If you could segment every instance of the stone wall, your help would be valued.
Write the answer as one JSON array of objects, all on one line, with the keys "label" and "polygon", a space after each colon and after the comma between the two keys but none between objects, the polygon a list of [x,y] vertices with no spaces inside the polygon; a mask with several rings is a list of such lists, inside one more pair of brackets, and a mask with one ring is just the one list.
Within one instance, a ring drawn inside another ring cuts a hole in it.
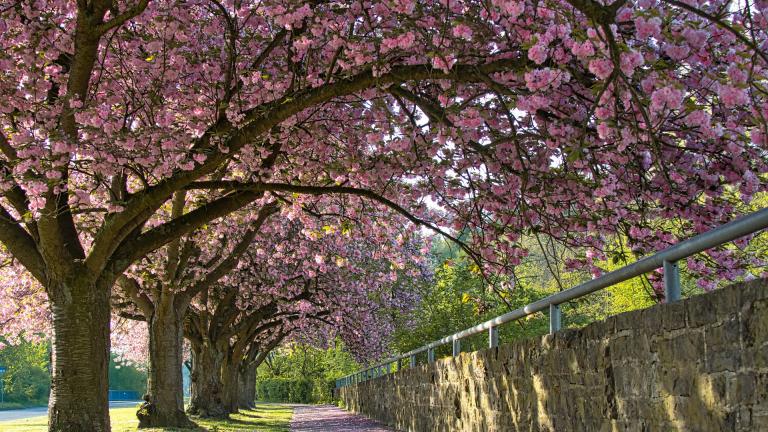
[{"label": "stone wall", "polygon": [[342,389],[340,395],[348,408],[405,431],[768,431],[768,282],[760,280],[730,287],[675,303],[622,314],[577,330],[566,330],[551,336],[519,341],[496,348],[439,360],[431,365],[423,365]]}]

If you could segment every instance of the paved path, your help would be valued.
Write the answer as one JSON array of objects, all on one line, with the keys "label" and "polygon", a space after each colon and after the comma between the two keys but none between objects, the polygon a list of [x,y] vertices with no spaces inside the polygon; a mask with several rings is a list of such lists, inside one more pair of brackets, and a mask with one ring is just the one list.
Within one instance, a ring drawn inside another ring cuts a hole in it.
[{"label": "paved path", "polygon": [[296,405],[291,423],[291,432],[391,432],[392,430],[376,422],[361,416],[350,413],[332,405]]},{"label": "paved path", "polygon": [[[47,416],[48,407],[38,407],[25,409],[0,411],[0,422],[5,421],[17,420],[34,417]],[[136,406],[142,401],[111,401],[109,405],[112,408],[127,407]]]}]

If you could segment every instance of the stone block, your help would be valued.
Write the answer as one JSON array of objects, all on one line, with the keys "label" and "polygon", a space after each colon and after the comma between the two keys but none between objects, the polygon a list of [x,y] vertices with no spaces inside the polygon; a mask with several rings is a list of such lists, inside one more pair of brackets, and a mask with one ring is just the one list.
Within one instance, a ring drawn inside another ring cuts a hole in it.
[{"label": "stone block", "polygon": [[686,302],[674,302],[676,303],[667,304],[660,306],[658,312],[661,318],[661,329],[666,332],[674,330],[678,330],[686,327]]},{"label": "stone block", "polygon": [[624,336],[617,336],[610,340],[611,350],[611,356],[614,358],[625,358],[642,361],[650,357],[651,352],[649,340],[645,334],[632,334]]},{"label": "stone block", "polygon": [[695,296],[685,300],[686,308],[686,317],[688,326],[694,328],[715,323],[737,313],[740,309],[739,301],[740,295],[738,290],[733,288],[726,288],[701,295]]},{"label": "stone block", "polygon": [[768,299],[762,299],[751,302],[744,307],[741,312],[740,317],[742,325],[744,345],[748,347],[757,346],[762,346],[768,339]]},{"label": "stone block", "polygon": [[707,327],[704,332],[704,337],[706,345],[706,354],[705,369],[709,372],[736,371],[740,367],[743,354],[739,343],[740,337],[740,324],[735,317],[729,317],[718,325]]},{"label": "stone block", "polygon": [[651,345],[651,350],[657,352],[659,361],[664,365],[668,365],[683,364],[687,367],[695,367],[703,359],[705,352],[705,347],[703,335],[700,331],[691,331],[672,336],[666,339],[660,339]]},{"label": "stone block", "polygon": [[[616,334],[626,330],[630,330],[637,329],[639,324],[645,322],[642,318],[644,310],[637,310],[619,314],[613,317],[615,324],[615,328]],[[653,310],[657,310],[654,306]]]}]

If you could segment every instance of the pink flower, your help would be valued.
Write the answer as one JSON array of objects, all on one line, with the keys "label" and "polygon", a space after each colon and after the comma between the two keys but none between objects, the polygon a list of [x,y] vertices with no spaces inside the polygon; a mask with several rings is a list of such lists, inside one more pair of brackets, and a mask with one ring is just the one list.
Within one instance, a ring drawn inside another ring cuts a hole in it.
[{"label": "pink flower", "polygon": [[627,76],[630,77],[634,74],[635,70],[639,67],[644,63],[644,59],[641,53],[635,51],[631,51],[627,53],[622,53],[620,57],[621,67],[622,72]]},{"label": "pink flower", "polygon": [[652,18],[647,20],[641,17],[635,20],[635,25],[638,39],[645,39],[651,37],[658,38],[660,34],[661,30],[661,19],[657,17]]},{"label": "pink flower", "polygon": [[436,55],[432,60],[432,64],[434,68],[442,70],[446,73],[448,73],[457,60],[451,55],[446,56]]},{"label": "pink flower", "polygon": [[711,127],[711,115],[704,111],[700,110],[696,110],[686,116],[684,123],[689,126],[697,127],[702,128],[707,128]]},{"label": "pink flower", "polygon": [[494,2],[499,8],[502,12],[506,14],[513,19],[519,17],[524,11],[525,6],[524,2],[512,0],[495,0]]},{"label": "pink flower", "polygon": [[542,64],[548,58],[547,48],[541,44],[538,43],[529,49],[528,54],[528,58],[532,61],[537,64]]},{"label": "pink flower", "polygon": [[467,40],[471,40],[473,34],[472,29],[468,26],[464,24],[459,24],[453,28],[452,32],[453,36],[459,38]]},{"label": "pink flower", "polygon": [[413,32],[408,32],[393,38],[384,38],[382,41],[382,52],[387,52],[396,48],[406,50],[412,47],[415,41],[415,36]]},{"label": "pink flower", "polygon": [[727,85],[721,85],[719,89],[718,94],[722,103],[727,107],[733,107],[747,104],[749,101],[748,95],[744,89],[740,89],[733,86]]},{"label": "pink flower", "polygon": [[742,84],[746,83],[748,76],[747,72],[735,64],[732,64],[728,67],[727,72],[729,77],[734,84]]},{"label": "pink flower", "polygon": [[703,30],[696,30],[691,28],[687,28],[681,33],[690,47],[694,49],[699,49],[703,47],[707,39],[707,32]]},{"label": "pink flower", "polygon": [[593,74],[600,79],[605,79],[609,77],[613,71],[613,64],[610,60],[606,59],[596,59],[589,62],[589,71]]},{"label": "pink flower", "polygon": [[668,86],[654,91],[651,97],[651,105],[650,107],[653,112],[658,112],[663,110],[664,108],[672,110],[679,109],[682,105],[683,92],[673,87]]},{"label": "pink flower", "polygon": [[534,91],[547,88],[551,88],[554,89],[560,86],[563,81],[567,82],[570,78],[570,74],[566,72],[548,68],[544,68],[525,73],[525,78],[526,84],[529,90]]},{"label": "pink flower", "polygon": [[678,60],[678,61],[686,59],[689,55],[690,50],[687,46],[683,45],[676,45],[670,44],[665,46],[665,50],[666,54],[674,60]]},{"label": "pink flower", "polygon": [[575,56],[581,58],[585,58],[593,56],[595,52],[591,41],[585,41],[582,43],[576,43],[575,41],[571,47],[571,50]]},{"label": "pink flower", "polygon": [[761,131],[757,129],[751,131],[750,135],[751,139],[751,142],[757,145],[763,146],[766,142],[766,135]]}]

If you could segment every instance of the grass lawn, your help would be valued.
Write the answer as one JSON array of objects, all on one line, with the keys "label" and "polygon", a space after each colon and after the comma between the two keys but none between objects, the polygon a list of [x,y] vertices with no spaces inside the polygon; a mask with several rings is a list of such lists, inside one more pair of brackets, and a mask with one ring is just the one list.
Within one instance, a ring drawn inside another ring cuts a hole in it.
[{"label": "grass lawn", "polygon": [[[211,420],[193,419],[197,424],[205,430],[219,432],[288,432],[293,409],[289,406],[276,404],[259,404],[255,410],[243,410],[238,414],[232,415],[230,420],[217,421]],[[137,408],[114,408],[110,410],[110,415],[112,427],[112,432],[121,432],[136,431],[138,422],[135,415]],[[4,432],[43,432],[47,430],[47,417],[41,416],[21,420],[0,422],[0,429]],[[158,432],[163,431],[192,431],[192,429],[143,429],[142,431]]]}]

